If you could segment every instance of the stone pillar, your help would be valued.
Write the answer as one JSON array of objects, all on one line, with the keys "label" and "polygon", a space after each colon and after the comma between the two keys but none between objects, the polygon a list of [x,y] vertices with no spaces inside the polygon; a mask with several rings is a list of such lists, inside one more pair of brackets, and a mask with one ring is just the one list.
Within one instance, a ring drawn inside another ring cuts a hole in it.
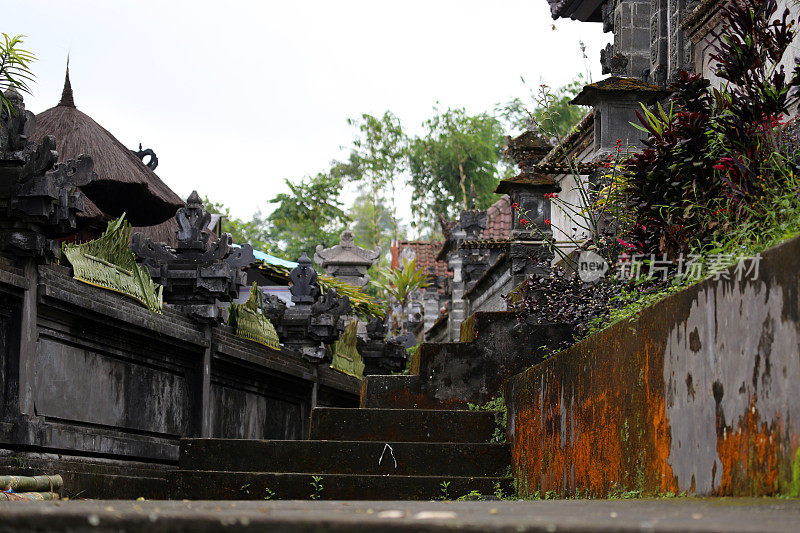
[{"label": "stone pillar", "polygon": [[[613,15],[613,26],[614,40],[612,49],[603,51],[601,58],[603,65],[603,73],[611,73],[610,69],[602,58],[607,58],[618,55],[624,56],[628,61],[624,71],[619,74],[628,77],[641,78],[645,70],[651,69],[651,0],[619,0],[614,3],[609,15]],[[604,29],[609,28],[610,24],[604,22]]]},{"label": "stone pillar", "polygon": [[[641,108],[641,104],[647,105],[668,95],[670,92],[661,87],[645,82],[638,78],[629,78],[617,76],[612,76],[599,82],[585,86],[579,94],[570,103],[574,105],[585,105],[594,107],[594,147],[596,159],[604,158],[616,151],[617,141],[621,140],[623,145],[632,147],[641,146],[641,141],[647,135],[634,127],[638,122],[635,112]],[[624,58],[614,58],[622,60],[618,65],[624,64]]]},{"label": "stone pillar", "polygon": [[[452,287],[451,294],[451,306],[448,319],[449,339],[451,342],[456,341],[460,338],[460,329],[461,323],[465,320],[469,313],[468,304],[463,297],[465,290],[465,284],[462,271],[463,263],[463,258],[457,253],[452,253],[448,261],[448,268],[453,271]],[[452,238],[458,243],[462,242],[466,236],[466,232],[460,229],[455,229],[452,234]]]},{"label": "stone pillar", "polygon": [[424,312],[424,331],[429,330],[438,319],[440,314],[439,297],[439,290],[435,283],[425,289],[423,298]]}]

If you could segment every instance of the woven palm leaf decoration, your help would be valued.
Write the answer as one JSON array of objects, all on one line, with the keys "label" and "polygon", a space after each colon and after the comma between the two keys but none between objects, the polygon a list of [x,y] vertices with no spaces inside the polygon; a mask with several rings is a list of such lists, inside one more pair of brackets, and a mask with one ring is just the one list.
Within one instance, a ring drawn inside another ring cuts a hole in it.
[{"label": "woven palm leaf decoration", "polygon": [[257,342],[277,350],[281,350],[278,336],[274,327],[269,320],[260,313],[263,304],[262,295],[255,281],[250,289],[250,296],[244,304],[231,303],[229,316],[228,325],[234,328],[236,335],[242,338]]},{"label": "woven palm leaf decoration", "polygon": [[129,246],[131,229],[123,214],[120,218],[110,221],[105,232],[97,239],[81,244],[63,244],[63,254],[72,266],[74,271],[74,278],[82,282],[124,294],[136,300],[155,313],[161,313],[163,308],[163,287],[153,282],[148,272],[137,264],[134,255]]},{"label": "woven palm leaf decoration", "polygon": [[333,369],[352,376],[362,381],[365,365],[362,357],[356,349],[357,337],[357,321],[353,320],[347,326],[345,330],[337,341],[333,345],[332,349],[333,355],[331,367]]}]

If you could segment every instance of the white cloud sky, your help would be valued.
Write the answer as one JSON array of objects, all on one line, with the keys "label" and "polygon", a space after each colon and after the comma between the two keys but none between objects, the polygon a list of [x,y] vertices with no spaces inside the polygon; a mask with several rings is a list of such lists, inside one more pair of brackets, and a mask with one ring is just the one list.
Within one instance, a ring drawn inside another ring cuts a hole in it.
[{"label": "white cloud sky", "polygon": [[[495,104],[526,94],[520,75],[532,86],[544,82],[557,87],[590,68],[595,81],[599,78],[599,50],[610,40],[598,24],[551,20],[546,0],[306,1],[227,2],[36,0],[11,2],[4,6],[1,32],[26,35],[24,46],[38,56],[33,96],[26,96],[27,108],[37,113],[55,105],[60,98],[67,52],[71,53],[70,72],[76,105],[132,149],[140,143],[155,150],[159,158],[158,175],[184,199],[193,189],[229,206],[235,216],[247,218],[258,208],[269,212],[268,200],[284,189],[283,178],[297,179],[327,169],[332,159],[346,157],[340,147],[351,143],[355,132],[345,119],[392,109],[410,132],[417,132],[437,101],[443,107],[465,106],[470,113],[491,110]],[[581,58],[579,39],[587,44],[588,61]]]}]

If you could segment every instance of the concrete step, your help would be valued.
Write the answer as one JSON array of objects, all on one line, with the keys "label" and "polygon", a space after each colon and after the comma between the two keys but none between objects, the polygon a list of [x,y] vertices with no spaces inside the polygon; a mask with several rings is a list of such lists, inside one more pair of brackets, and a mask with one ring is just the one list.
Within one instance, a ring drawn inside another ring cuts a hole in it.
[{"label": "concrete step", "polygon": [[510,464],[510,450],[508,444],[472,443],[430,443],[330,441],[292,441],[205,439],[181,439],[180,470],[244,472],[350,474],[412,476],[505,476]]},{"label": "concrete step", "polygon": [[316,440],[380,441],[385,442],[463,442],[486,443],[493,439],[501,412],[495,411],[431,410],[421,409],[384,409],[370,408],[358,409],[336,408],[315,408],[312,412],[310,438]]},{"label": "concrete step", "polygon": [[427,387],[423,387],[423,381],[419,375],[366,375],[362,385],[360,405],[361,408],[410,409],[455,410],[468,410],[467,402],[456,399],[448,401],[437,399],[435,393],[430,393]]},{"label": "concrete step", "polygon": [[[315,482],[312,474],[199,471],[177,470],[168,474],[168,485],[172,488],[172,499],[219,500],[312,499],[312,495],[323,500],[428,500],[442,498],[453,499],[477,491],[485,495],[493,495],[498,488],[510,494],[513,479],[506,477],[404,476],[319,474],[320,479],[317,483],[322,489],[318,491],[312,486]],[[446,491],[442,483],[447,483]]]}]

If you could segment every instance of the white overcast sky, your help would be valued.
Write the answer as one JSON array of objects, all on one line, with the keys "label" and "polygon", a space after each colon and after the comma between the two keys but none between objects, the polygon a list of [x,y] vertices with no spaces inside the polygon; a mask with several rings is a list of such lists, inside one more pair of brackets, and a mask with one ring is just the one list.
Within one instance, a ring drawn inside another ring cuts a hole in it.
[{"label": "white overcast sky", "polygon": [[[610,40],[599,24],[552,20],[546,0],[346,0],[181,2],[169,0],[153,1],[18,0],[4,3],[0,32],[26,35],[24,46],[40,58],[33,68],[38,78],[25,104],[35,113],[56,105],[60,97],[67,53],[71,53],[70,72],[76,105],[130,148],[153,147],[159,158],[158,175],[184,199],[193,189],[229,206],[236,217],[248,218],[257,208],[270,212],[269,199],[284,189],[283,178],[297,179],[329,168],[331,159],[346,157],[340,147],[350,144],[355,134],[346,118],[392,110],[413,134],[438,101],[441,107],[463,107],[475,113],[493,109],[496,104],[527,93],[520,76],[532,87],[544,82],[557,87],[590,68],[595,81],[600,78],[599,51]],[[588,61],[582,59],[578,41],[586,42]],[[407,211],[409,198],[397,203]]]}]

